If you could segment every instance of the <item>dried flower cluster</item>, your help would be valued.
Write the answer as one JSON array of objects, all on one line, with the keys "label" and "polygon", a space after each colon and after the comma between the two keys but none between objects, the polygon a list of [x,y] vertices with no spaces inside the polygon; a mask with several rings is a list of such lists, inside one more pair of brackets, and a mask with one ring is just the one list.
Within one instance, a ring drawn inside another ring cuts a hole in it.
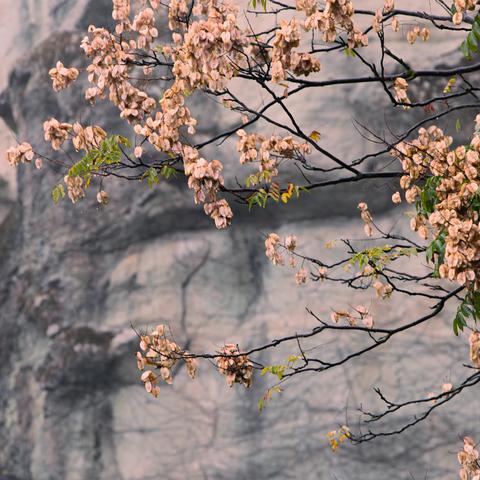
[{"label": "dried flower cluster", "polygon": [[300,45],[300,34],[297,20],[294,18],[288,21],[283,19],[280,23],[280,27],[276,32],[271,51],[272,67],[272,81],[278,83],[286,79],[286,74],[289,69],[297,75],[303,75],[307,76],[311,73],[320,71],[321,66],[320,62],[311,55],[307,53],[299,53],[292,50]]},{"label": "dried flower cluster", "polygon": [[297,10],[303,11],[307,17],[302,25],[307,31],[314,30],[318,30],[323,33],[323,40],[326,42],[335,42],[339,31],[347,30],[347,39],[349,48],[359,47],[368,45],[368,38],[354,24],[353,20],[354,8],[351,0],[326,0],[324,8],[319,12],[316,0],[296,0],[296,6]]},{"label": "dried flower cluster", "polygon": [[338,310],[332,311],[331,316],[331,320],[336,323],[343,319],[348,322],[349,326],[357,326],[360,321],[367,328],[373,328],[374,324],[373,318],[369,311],[368,307],[361,305],[355,307],[353,313],[345,310]]},{"label": "dried flower cluster", "polygon": [[116,21],[116,33],[119,35],[125,31],[130,29],[130,21],[129,19],[131,11],[131,7],[130,0],[112,0],[113,6],[112,14],[112,18]]},{"label": "dried flower cluster", "polygon": [[[188,352],[181,349],[177,344],[166,337],[166,329],[165,325],[159,325],[148,335],[142,335],[140,341],[140,350],[136,355],[138,369],[142,371],[141,379],[144,383],[146,391],[157,398],[161,390],[157,384],[160,378],[168,384],[173,383],[172,370],[173,366],[180,360],[184,360],[189,376],[193,379],[196,373],[196,361]],[[149,369],[145,370],[146,366],[158,370],[158,374]]]},{"label": "dried flower cluster", "polygon": [[[439,397],[439,393],[435,392],[432,391],[427,394],[427,398],[432,399],[431,402],[433,405],[437,404],[437,400],[439,400],[435,397]],[[451,383],[444,383],[442,386],[442,392],[440,393],[445,394],[451,392],[453,388],[453,384]],[[445,398],[445,395],[444,397],[441,398]]]},{"label": "dried flower cluster", "polygon": [[30,163],[34,157],[34,153],[32,147],[29,143],[24,142],[20,144],[15,147],[11,147],[7,150],[5,154],[5,158],[11,166],[17,166],[21,163]]},{"label": "dried flower cluster", "polygon": [[[286,237],[283,244],[281,243],[280,238],[276,233],[270,233],[265,240],[265,252],[268,259],[275,265],[284,265],[285,261],[283,254],[287,254],[289,257],[289,264],[292,268],[296,268],[296,259],[294,254],[297,244],[297,240],[296,236],[292,235]],[[300,285],[306,283],[310,272],[302,265],[295,275],[296,284]],[[326,268],[324,273],[326,274]]]},{"label": "dried flower cluster", "polygon": [[109,198],[109,197],[108,193],[103,190],[102,190],[98,192],[96,197],[99,204],[104,204],[104,205],[108,204]]},{"label": "dried flower cluster", "polygon": [[269,260],[275,265],[284,265],[284,259],[279,250],[281,246],[280,237],[275,233],[270,233],[267,237],[265,241],[266,255]]},{"label": "dried flower cluster", "polygon": [[373,235],[373,219],[371,214],[368,209],[368,205],[364,202],[360,202],[357,207],[360,211],[360,216],[364,223],[364,231],[367,236],[370,237]]},{"label": "dried flower cluster", "polygon": [[479,185],[480,135],[477,131],[468,147],[460,146],[451,151],[452,137],[444,135],[443,131],[437,127],[433,126],[426,129],[420,129],[418,138],[412,141],[399,143],[390,153],[400,159],[405,173],[399,183],[404,190],[407,202],[412,203],[416,200],[422,189],[416,184],[430,175],[437,177],[438,181],[435,188],[437,199],[433,212],[427,218],[421,214],[417,214],[411,221],[412,229],[419,232],[423,239],[428,237],[427,223],[432,230],[436,239],[440,234],[445,235],[445,251],[444,260],[439,269],[440,276],[474,288],[480,287],[480,242],[479,213],[472,205]]},{"label": "dried flower cluster", "polygon": [[83,179],[79,176],[73,176],[67,175],[64,177],[64,181],[67,187],[67,193],[73,204],[77,202],[85,196],[85,191],[84,187],[85,187]]},{"label": "dried flower cluster", "polygon": [[68,138],[69,132],[73,126],[68,123],[60,123],[56,118],[52,118],[44,122],[43,126],[44,130],[44,138],[46,142],[51,142],[51,145],[54,150],[60,150],[63,144]]},{"label": "dried flower cluster", "polygon": [[53,89],[57,92],[69,86],[72,82],[76,80],[79,74],[78,69],[74,68],[66,68],[62,62],[58,61],[55,68],[50,69],[49,74],[52,80],[53,84]]},{"label": "dried flower cluster", "polygon": [[393,86],[394,92],[394,97],[397,102],[403,104],[403,109],[409,109],[408,104],[411,104],[410,100],[408,96],[408,83],[403,77],[399,77],[395,79]]},{"label": "dried flower cluster", "polygon": [[240,159],[240,163],[258,162],[258,167],[260,172],[268,172],[270,177],[278,176],[278,161],[282,158],[300,158],[310,153],[311,149],[308,143],[301,143],[296,141],[290,136],[281,137],[274,135],[269,138],[256,133],[248,134],[242,129],[236,132],[239,137],[237,144],[237,149],[241,154]]},{"label": "dried flower cluster", "polygon": [[377,9],[373,18],[372,25],[373,30],[377,33],[381,32],[383,18],[382,9],[378,8],[380,9]]},{"label": "dried flower cluster", "polygon": [[394,4],[394,0],[384,0],[384,4],[383,9],[384,13],[389,13],[394,10],[395,6]]},{"label": "dried flower cluster", "polygon": [[458,453],[458,460],[461,465],[461,468],[459,472],[459,476],[461,480],[480,480],[480,471],[479,452],[477,446],[472,438],[468,437],[464,437],[464,443],[463,450]]},{"label": "dried flower cluster", "polygon": [[217,359],[217,367],[220,373],[226,376],[227,383],[231,388],[235,382],[244,385],[247,389],[252,385],[253,377],[253,365],[247,356],[240,353],[238,345],[234,344],[225,344],[218,353],[220,355]]},{"label": "dried flower cluster", "polygon": [[155,26],[155,22],[154,11],[150,8],[145,8],[136,15],[132,24],[132,29],[138,33],[137,42],[137,49],[144,49],[148,48],[151,44],[158,36],[158,31]]},{"label": "dried flower cluster", "polygon": [[391,25],[392,29],[394,32],[398,32],[400,29],[400,23],[399,21],[395,16],[392,20]]},{"label": "dried flower cluster", "polygon": [[375,290],[377,296],[383,299],[389,298],[393,291],[393,288],[391,284],[387,283],[385,284],[378,280],[374,281],[376,282],[373,282],[372,286]]},{"label": "dried flower cluster", "polygon": [[407,33],[407,39],[409,43],[409,44],[413,45],[416,41],[419,36],[425,43],[430,37],[430,33],[429,29],[425,27],[421,29],[418,25],[411,30]]},{"label": "dried flower cluster", "polygon": [[44,135],[45,141],[51,142],[51,145],[54,150],[60,150],[64,143],[69,138],[69,134],[73,135],[71,139],[76,151],[82,150],[89,151],[93,148],[98,148],[101,143],[107,136],[105,131],[100,126],[89,126],[83,127],[80,123],[76,122],[75,124],[63,123],[54,118],[52,118],[44,122]]},{"label": "dried flower cluster", "polygon": [[87,57],[92,59],[91,64],[87,67],[88,79],[94,86],[87,89],[85,95],[87,100],[94,103],[97,98],[104,98],[108,90],[110,101],[120,109],[120,116],[130,122],[135,123],[139,121],[151,112],[156,106],[155,100],[146,93],[133,86],[128,79],[129,71],[129,64],[134,58],[132,51],[137,47],[134,40],[118,42],[115,36],[103,28],[98,28],[91,25],[88,30],[89,35],[84,38],[81,45]]},{"label": "dried flower cluster", "polygon": [[474,331],[469,335],[470,355],[470,359],[472,363],[475,367],[480,368],[480,331]]},{"label": "dried flower cluster", "polygon": [[221,199],[216,201],[204,204],[205,213],[211,217],[214,221],[217,228],[222,229],[226,228],[231,223],[233,215],[232,211],[228,203],[225,199]]},{"label": "dried flower cluster", "polygon": [[476,6],[476,0],[454,0],[453,5],[455,7],[454,12],[452,16],[452,21],[456,26],[462,23],[464,13],[469,10],[474,10]]},{"label": "dried flower cluster", "polygon": [[[203,0],[194,8],[194,14],[206,16],[191,23],[183,36],[179,33],[174,33],[173,38],[177,45],[172,51],[172,58],[174,62],[173,72],[176,78],[176,82],[182,90],[192,91],[198,88],[207,88],[215,92],[223,91],[230,80],[240,66],[246,66],[246,59],[243,51],[247,44],[246,33],[239,28],[238,13],[238,8],[227,0],[223,1],[209,1]],[[185,4],[180,2],[173,6],[181,6],[180,16],[185,9]],[[169,16],[173,14],[172,5],[171,4]]]},{"label": "dried flower cluster", "polygon": [[107,135],[105,131],[100,127],[96,125],[92,126],[83,127],[80,123],[77,122],[72,125],[73,135],[72,142],[76,151],[83,150],[89,151],[93,148],[98,148],[102,142],[106,139]]}]

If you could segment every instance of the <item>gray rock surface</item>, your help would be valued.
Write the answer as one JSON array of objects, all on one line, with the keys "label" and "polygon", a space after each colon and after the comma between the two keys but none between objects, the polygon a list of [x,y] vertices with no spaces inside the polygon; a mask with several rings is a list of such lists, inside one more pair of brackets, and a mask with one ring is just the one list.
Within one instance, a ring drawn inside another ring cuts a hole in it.
[{"label": "gray rock surface", "polygon": [[[131,324],[141,329],[168,322],[178,342],[194,351],[212,351],[226,341],[234,341],[247,348],[294,331],[310,329],[315,321],[303,310],[306,305],[322,316],[345,305],[346,292],[325,283],[296,287],[291,269],[273,267],[264,257],[262,232],[296,233],[302,250],[311,254],[325,254],[324,243],[335,238],[363,235],[355,207],[362,198],[375,204],[374,212],[386,226],[398,221],[402,214],[388,209],[392,185],[335,189],[313,194],[286,207],[251,213],[237,208],[234,226],[227,231],[216,231],[179,180],[150,191],[138,183],[112,182],[108,188],[112,199],[107,208],[98,208],[92,196],[75,206],[65,202],[53,207],[49,190],[61,177],[61,171],[21,166],[15,179],[9,166],[2,164],[0,186],[0,327],[0,479],[49,480],[246,479],[452,479],[457,471],[455,452],[464,433],[480,439],[480,405],[478,391],[468,391],[424,424],[396,438],[388,438],[360,446],[346,446],[333,455],[324,436],[348,417],[354,425],[359,403],[373,409],[378,405],[371,387],[380,386],[393,398],[404,399],[439,389],[444,381],[458,381],[465,373],[461,365],[467,358],[466,340],[451,335],[451,312],[340,370],[298,378],[260,414],[256,403],[269,385],[268,378],[259,377],[250,391],[228,387],[208,362],[201,365],[197,381],[190,381],[180,368],[171,387],[163,387],[160,399],[151,399],[141,387],[133,356],[138,346]],[[103,15],[108,22],[110,1],[4,0],[0,8],[3,63],[0,82],[5,88],[0,100],[0,146],[7,146],[15,135],[36,145],[42,144],[42,121],[49,116],[97,122],[118,133],[124,128],[106,104],[93,111],[82,99],[80,88],[56,95],[51,91],[47,71],[59,57],[67,64],[79,64],[79,30]],[[382,127],[375,92],[340,89],[303,106],[303,121],[327,132],[324,141],[342,155],[367,152],[372,146],[349,133],[353,116]],[[348,294],[348,304],[371,303],[377,323],[385,325],[422,314],[429,305],[422,301],[393,298],[387,303],[358,292]],[[346,352],[362,340],[336,336],[318,338],[314,344],[327,359]],[[259,360],[266,363],[282,363],[296,348],[292,345],[266,352]],[[434,37],[428,55],[455,48],[441,37]]]}]

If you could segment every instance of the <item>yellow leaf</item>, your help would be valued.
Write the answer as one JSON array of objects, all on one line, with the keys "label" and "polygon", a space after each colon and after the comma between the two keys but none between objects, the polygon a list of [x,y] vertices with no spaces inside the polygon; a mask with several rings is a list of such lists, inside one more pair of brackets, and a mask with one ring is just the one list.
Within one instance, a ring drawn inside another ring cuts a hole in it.
[{"label": "yellow leaf", "polygon": [[316,142],[318,142],[321,138],[321,134],[317,131],[315,130],[310,133],[309,137]]},{"label": "yellow leaf", "polygon": [[335,246],[336,240],[331,240],[333,241],[326,242],[324,246],[325,246],[326,249],[331,249]]}]

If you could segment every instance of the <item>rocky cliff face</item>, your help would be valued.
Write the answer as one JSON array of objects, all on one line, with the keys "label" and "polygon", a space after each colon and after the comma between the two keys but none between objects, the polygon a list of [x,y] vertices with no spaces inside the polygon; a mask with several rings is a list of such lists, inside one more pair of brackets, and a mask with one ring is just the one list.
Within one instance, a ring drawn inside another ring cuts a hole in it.
[{"label": "rocky cliff face", "polygon": [[[98,208],[93,197],[76,206],[51,204],[50,189],[61,177],[61,171],[20,168],[16,179],[4,164],[0,184],[0,277],[0,477],[22,480],[139,479],[336,479],[382,480],[386,478],[453,478],[456,467],[455,448],[464,433],[480,438],[480,401],[472,390],[432,417],[428,425],[410,430],[403,437],[383,440],[331,454],[324,435],[348,417],[355,423],[357,405],[376,406],[372,386],[381,386],[395,398],[423,395],[461,377],[466,351],[465,341],[451,336],[450,314],[339,371],[299,378],[260,415],[256,403],[269,384],[261,377],[250,391],[229,389],[208,362],[200,367],[199,378],[193,382],[178,370],[172,388],[163,388],[159,400],[150,399],[140,385],[133,356],[138,346],[131,324],[141,329],[168,322],[177,342],[195,351],[213,350],[226,341],[236,341],[246,348],[290,332],[311,328],[314,320],[305,313],[305,305],[322,315],[345,304],[345,293],[325,283],[296,287],[291,270],[271,267],[264,257],[261,232],[296,233],[303,249],[314,254],[322,250],[324,242],[362,229],[354,208],[359,199],[374,200],[385,224],[393,224],[401,215],[386,209],[390,186],[325,191],[285,208],[250,214],[238,209],[235,223],[229,231],[216,232],[201,210],[195,207],[180,180],[150,191],[142,185],[117,182],[109,185],[112,201],[107,208]],[[5,87],[0,102],[0,144],[10,143],[12,134],[41,146],[41,124],[45,118],[93,120],[115,132],[123,130],[112,109],[104,105],[94,111],[83,101],[80,89],[54,95],[46,73],[59,57],[68,64],[79,64],[79,30],[99,18],[109,19],[110,1],[6,1],[0,5],[2,46],[5,63],[0,76]],[[374,92],[341,91],[304,106],[305,120],[324,123],[328,145],[337,145],[341,153],[371,148],[359,138],[345,137],[344,128],[353,114],[378,123]],[[389,303],[372,300],[378,324],[421,314],[427,306],[418,300],[407,302],[393,298]],[[360,340],[329,337],[315,343],[329,359],[350,349]],[[292,352],[293,346],[265,353],[262,362],[280,363]],[[349,297],[349,303],[367,301],[360,293]],[[318,106],[328,105],[328,115]]]}]

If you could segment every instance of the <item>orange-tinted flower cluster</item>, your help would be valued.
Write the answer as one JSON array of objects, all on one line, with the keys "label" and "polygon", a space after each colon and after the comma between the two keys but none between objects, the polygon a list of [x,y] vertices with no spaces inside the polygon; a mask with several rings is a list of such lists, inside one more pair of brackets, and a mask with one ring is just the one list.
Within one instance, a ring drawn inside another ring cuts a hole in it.
[{"label": "orange-tinted flower cluster", "polygon": [[74,204],[85,196],[84,181],[80,176],[73,176],[67,175],[64,177],[64,181],[67,187],[67,192],[70,199]]},{"label": "orange-tinted flower cluster", "polygon": [[10,147],[5,153],[5,158],[11,166],[17,166],[21,163],[30,163],[34,157],[34,153],[31,145],[27,142],[23,142],[15,147]]},{"label": "orange-tinted flower cluster", "polygon": [[[285,262],[283,255],[279,249],[283,249],[285,254],[289,255],[289,264],[292,268],[296,268],[296,260],[294,254],[297,244],[297,238],[293,235],[287,236],[283,244],[281,243],[280,238],[276,233],[270,233],[265,240],[265,252],[268,259],[275,265],[283,266]],[[302,265],[301,268],[296,272],[295,277],[296,283],[299,285],[306,283],[309,275],[309,270]],[[325,278],[326,272],[325,268],[323,278]],[[320,269],[319,276],[322,275],[321,271]]]},{"label": "orange-tinted flower cluster", "polygon": [[188,186],[195,191],[195,203],[202,203],[215,201],[217,192],[221,185],[223,185],[223,178],[220,173],[224,166],[217,160],[208,161],[199,156],[198,150],[185,145],[183,154],[184,158],[185,173],[188,177]]},{"label": "orange-tinted flower cluster", "polygon": [[203,13],[207,18],[192,22],[183,36],[178,33],[174,33],[173,37],[177,47],[173,49],[172,56],[174,63],[173,72],[176,78],[176,82],[182,91],[192,91],[198,88],[207,88],[212,91],[217,92],[223,91],[239,66],[246,66],[246,60],[243,51],[247,44],[247,38],[245,34],[239,27],[237,7],[226,0],[222,2],[213,0],[200,2],[196,10],[198,14]]},{"label": "orange-tinted flower cluster", "polygon": [[[162,112],[157,112],[154,118],[148,117],[144,123],[135,126],[135,132],[146,137],[151,144],[158,150],[182,156],[189,187],[193,189],[196,203],[204,203],[204,211],[213,218],[218,228],[224,228],[230,224],[233,214],[226,200],[217,198],[217,192],[223,184],[222,170],[224,165],[218,160],[208,161],[201,157],[198,150],[182,143],[180,139],[180,128],[187,127],[189,134],[194,134],[197,122],[191,115],[189,110],[185,105],[185,92],[190,92],[198,88],[207,88],[213,91],[222,91],[235,72],[234,65],[246,62],[241,52],[246,43],[246,37],[237,24],[237,8],[228,2],[199,2],[194,13],[208,17],[191,23],[183,34],[173,33],[176,47],[163,49],[164,54],[171,55],[174,61],[173,71],[176,80],[171,87],[165,91],[160,103]],[[184,29],[183,23],[176,21],[188,12],[188,7],[184,1],[170,3],[169,15],[171,28]]]},{"label": "orange-tinted flower cluster", "polygon": [[281,247],[280,238],[276,233],[270,233],[267,237],[265,241],[266,255],[269,260],[275,265],[284,265],[284,259],[278,250]]},{"label": "orange-tinted flower cluster", "polygon": [[458,453],[458,460],[461,465],[461,470],[460,468],[459,475],[461,480],[480,480],[480,471],[479,452],[477,446],[472,438],[468,437],[464,437],[464,445],[463,450]]},{"label": "orange-tinted flower cluster", "polygon": [[296,272],[295,277],[295,278],[297,285],[305,284],[307,282],[308,276],[308,270],[304,267],[302,267]]},{"label": "orange-tinted flower cluster", "polygon": [[53,89],[57,92],[65,88],[78,78],[79,72],[76,68],[66,68],[62,62],[58,61],[55,68],[50,69],[49,74],[53,82]]},{"label": "orange-tinted flower cluster", "polygon": [[302,25],[307,31],[312,30],[318,30],[323,32],[323,40],[327,42],[335,42],[339,30],[341,31],[346,30],[348,43],[349,48],[359,47],[368,45],[368,38],[354,25],[353,20],[354,8],[351,0],[326,0],[325,5],[322,11],[318,10],[317,2],[313,0],[296,0],[296,9],[304,12],[308,16]]},{"label": "orange-tinted flower cluster", "polygon": [[480,241],[479,214],[471,205],[479,186],[480,150],[480,135],[477,130],[468,148],[461,146],[451,151],[452,138],[446,135],[437,127],[433,126],[428,129],[420,129],[418,138],[410,142],[403,142],[397,145],[391,153],[400,159],[405,173],[399,184],[406,190],[406,202],[413,203],[421,192],[420,188],[415,182],[430,175],[436,176],[439,180],[435,190],[437,201],[434,211],[426,218],[418,213],[411,221],[412,229],[418,231],[424,239],[428,236],[427,221],[433,231],[435,239],[442,232],[445,236],[445,256],[439,271],[441,277],[456,281],[460,284],[478,288],[480,284]]},{"label": "orange-tinted flower cluster", "polygon": [[364,202],[360,202],[357,207],[360,211],[360,216],[364,223],[364,231],[367,236],[370,237],[373,235],[373,219],[371,214],[368,209],[368,205]]},{"label": "orange-tinted flower cluster", "polygon": [[[399,77],[395,79],[393,86],[394,92],[394,97],[397,102],[405,104],[411,104],[410,100],[408,96],[408,83],[403,77]],[[403,108],[408,109],[408,105],[404,105]]]},{"label": "orange-tinted flower cluster", "polygon": [[412,46],[416,41],[419,36],[425,43],[430,37],[430,33],[429,29],[425,27],[421,29],[420,28],[419,26],[415,26],[414,28],[407,33],[407,39],[408,41]]},{"label": "orange-tinted flower cluster", "polygon": [[393,10],[395,6],[394,4],[394,0],[384,0],[384,8],[383,6],[384,13],[389,13]]},{"label": "orange-tinted flower cluster", "polygon": [[470,359],[475,367],[480,368],[480,332],[475,331],[470,334],[469,338],[470,352]]},{"label": "orange-tinted flower cluster", "polygon": [[94,148],[98,148],[103,140],[106,138],[106,132],[100,127],[96,125],[83,127],[80,123],[76,122],[75,124],[63,123],[54,118],[52,118],[44,122],[44,135],[45,141],[51,142],[52,148],[55,150],[59,150],[68,138],[70,133],[72,136],[72,141],[74,148],[78,151],[83,149],[88,151]]},{"label": "orange-tinted flower cluster", "polygon": [[132,24],[132,29],[138,33],[137,44],[137,49],[144,49],[148,48],[151,44],[158,36],[158,31],[155,25],[155,20],[154,11],[150,8],[145,8],[136,15]]},{"label": "orange-tinted flower cluster", "polygon": [[213,202],[205,203],[204,207],[205,213],[211,217],[214,221],[217,228],[220,229],[224,229],[230,225],[233,217],[233,213],[228,203],[225,199],[221,199]]},{"label": "orange-tinted flower cluster", "polygon": [[452,16],[452,21],[456,26],[462,23],[464,13],[469,10],[474,10],[477,2],[474,0],[454,0],[453,4],[455,8],[455,11]]},{"label": "orange-tinted flower cluster", "polygon": [[116,33],[119,35],[126,31],[130,30],[130,21],[129,19],[131,11],[131,4],[130,0],[112,0],[113,6],[112,14],[112,18],[117,22],[116,27]]},{"label": "orange-tinted flower cluster", "polygon": [[297,75],[303,75],[307,76],[311,73],[320,71],[321,66],[320,62],[311,55],[307,53],[302,53],[294,52],[293,49],[299,46],[300,40],[300,34],[297,20],[294,18],[288,21],[283,19],[280,23],[280,27],[276,32],[271,51],[272,67],[272,81],[278,83],[285,80],[287,71],[291,70]]},{"label": "orange-tinted flower cluster", "polygon": [[264,172],[268,172],[271,177],[278,175],[278,171],[277,167],[279,158],[291,158],[302,157],[312,151],[308,143],[300,143],[296,141],[290,136],[281,137],[274,135],[269,138],[256,133],[248,134],[242,129],[236,131],[239,138],[237,145],[237,151],[241,153],[240,160],[241,164],[252,162],[259,162],[259,171]]},{"label": "orange-tinted flower cluster", "polygon": [[168,11],[169,29],[172,31],[179,29],[180,30],[185,30],[185,23],[180,20],[186,20],[189,10],[190,12],[190,7],[186,0],[171,0],[169,4]]},{"label": "orange-tinted flower cluster", "polygon": [[372,25],[373,30],[378,34],[381,30],[381,26],[383,18],[382,9],[377,9],[373,18]]},{"label": "orange-tinted flower cluster", "polygon": [[360,306],[355,307],[353,313],[345,310],[332,311],[331,315],[331,319],[334,323],[338,323],[342,319],[346,320],[350,326],[357,326],[358,322],[362,322],[365,327],[371,329],[374,325],[374,321],[372,316],[369,312],[368,308],[362,305],[358,305]]},{"label": "orange-tinted flower cluster", "polygon": [[221,374],[226,376],[227,383],[231,388],[235,382],[244,385],[247,389],[252,385],[253,379],[253,365],[246,355],[240,353],[238,345],[234,344],[225,344],[218,353],[222,356],[217,357],[217,367]]},{"label": "orange-tinted flower cluster", "polygon": [[[375,290],[377,296],[383,299],[389,298],[393,291],[393,288],[391,284],[387,283],[385,284],[378,280],[374,281],[376,282],[373,282],[372,286]],[[363,274],[366,274],[365,270]]]},{"label": "orange-tinted flower cluster", "polygon": [[172,151],[180,155],[183,147],[180,141],[180,129],[183,127],[188,127],[188,133],[192,134],[195,133],[196,120],[191,117],[190,111],[185,105],[185,98],[183,93],[176,84],[166,90],[160,102],[162,110],[162,112],[156,112],[155,117],[148,117],[144,123],[135,125],[134,130],[138,135],[142,135],[146,137],[150,144],[154,146],[157,150],[168,152]]},{"label": "orange-tinted flower cluster", "polygon": [[49,120],[45,121],[43,125],[44,131],[44,137],[45,141],[50,142],[53,149],[55,150],[59,150],[68,137],[69,132],[72,127],[72,125],[68,123],[60,123],[56,118],[52,118]]},{"label": "orange-tinted flower cluster", "polygon": [[[159,325],[148,335],[142,335],[140,341],[140,350],[136,355],[138,369],[142,371],[141,379],[144,383],[146,391],[157,398],[161,390],[157,384],[160,378],[168,384],[173,383],[172,370],[173,366],[180,360],[184,360],[189,376],[193,379],[196,373],[196,361],[188,352],[183,350],[174,342],[169,340],[166,336],[165,332],[166,330],[165,325]],[[151,367],[158,370],[159,374],[149,369],[145,370],[146,367]]]},{"label": "orange-tinted flower cluster", "polygon": [[88,79],[95,86],[87,89],[85,95],[87,100],[93,102],[98,98],[104,98],[107,89],[109,93],[109,100],[120,109],[120,116],[130,122],[137,123],[151,112],[156,106],[155,100],[133,85],[127,80],[129,69],[128,62],[134,59],[131,51],[137,47],[135,40],[118,42],[115,36],[103,28],[98,28],[91,25],[88,30],[89,35],[84,38],[81,45],[87,56],[92,59],[92,63],[87,67]]},{"label": "orange-tinted flower cluster", "polygon": [[76,122],[72,126],[74,137],[73,135],[72,142],[74,147],[77,151],[82,150],[89,150],[93,148],[98,148],[107,135],[105,131],[101,127],[97,126],[91,126],[83,127],[80,123]]},{"label": "orange-tinted flower cluster", "polygon": [[392,29],[394,32],[398,32],[400,29],[400,23],[399,21],[395,16],[392,20],[391,25]]}]

